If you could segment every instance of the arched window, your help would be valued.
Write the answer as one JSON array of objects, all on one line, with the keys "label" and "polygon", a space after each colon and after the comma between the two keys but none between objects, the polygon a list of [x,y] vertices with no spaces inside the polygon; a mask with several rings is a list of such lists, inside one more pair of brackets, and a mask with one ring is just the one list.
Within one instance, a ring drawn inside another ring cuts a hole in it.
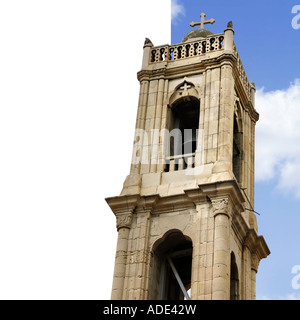
[{"label": "arched window", "polygon": [[165,238],[156,248],[153,253],[152,278],[151,299],[166,300],[178,300],[189,299],[189,295],[187,293],[191,286],[192,247],[192,242],[186,238],[180,231],[171,231]]},{"label": "arched window", "polygon": [[176,170],[185,169],[185,168],[194,166],[194,156],[197,146],[198,131],[199,127],[200,105],[200,100],[193,96],[184,96],[184,97],[177,99],[170,107],[168,115],[168,126],[169,134],[167,155],[169,155],[169,160],[173,161]]},{"label": "arched window", "polygon": [[197,145],[196,143],[197,139],[197,132],[199,125],[199,119],[200,109],[199,100],[193,97],[183,98],[179,100],[172,105],[169,122],[170,120],[169,129],[171,133],[175,128],[181,136],[181,138],[177,139],[173,136],[173,142],[170,143],[170,155],[177,155],[194,153],[196,149]]},{"label": "arched window", "polygon": [[234,253],[232,251],[231,256],[231,262],[230,281],[230,300],[239,300],[239,281],[238,270]]},{"label": "arched window", "polygon": [[242,133],[239,128],[238,124],[238,120],[236,114],[234,115],[233,134],[233,143],[232,160],[232,164],[233,172],[235,177],[238,182],[241,182],[241,170],[243,153],[242,148]]}]

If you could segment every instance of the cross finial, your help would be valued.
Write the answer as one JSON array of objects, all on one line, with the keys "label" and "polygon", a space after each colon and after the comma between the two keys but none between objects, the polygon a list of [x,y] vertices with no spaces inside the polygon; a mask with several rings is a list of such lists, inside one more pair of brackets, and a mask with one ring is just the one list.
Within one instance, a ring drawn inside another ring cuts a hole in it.
[{"label": "cross finial", "polygon": [[215,23],[215,19],[205,20],[206,15],[205,13],[201,13],[200,18],[201,16],[201,18],[200,22],[191,22],[190,25],[192,27],[199,25],[200,25],[200,29],[204,29],[204,25],[209,23],[211,24]]}]

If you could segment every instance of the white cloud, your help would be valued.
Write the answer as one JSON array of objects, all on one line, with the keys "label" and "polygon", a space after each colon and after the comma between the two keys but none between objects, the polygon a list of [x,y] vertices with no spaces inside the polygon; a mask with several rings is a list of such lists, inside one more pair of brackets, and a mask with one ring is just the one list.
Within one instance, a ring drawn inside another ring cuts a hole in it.
[{"label": "white cloud", "polygon": [[257,297],[257,300],[300,300],[300,293],[296,293],[292,292],[294,293],[289,293],[283,296],[278,296],[274,298],[274,297],[272,298],[268,296]]},{"label": "white cloud", "polygon": [[256,177],[257,181],[269,180],[275,177],[279,177],[278,187],[286,191],[290,191],[300,198],[300,184],[298,179],[300,170],[300,114],[299,110],[300,104],[300,79],[294,81],[286,90],[278,90],[270,92],[265,92],[263,88],[258,90],[256,96],[256,107],[260,115],[260,119],[257,124],[256,133]]},{"label": "white cloud", "polygon": [[171,0],[171,15],[172,23],[176,22],[176,19],[181,15],[185,16],[185,9],[183,5],[181,4],[180,4],[179,0]]},{"label": "white cloud", "polygon": [[300,293],[289,293],[291,294],[287,294],[285,298],[281,299],[284,300],[300,300]]}]

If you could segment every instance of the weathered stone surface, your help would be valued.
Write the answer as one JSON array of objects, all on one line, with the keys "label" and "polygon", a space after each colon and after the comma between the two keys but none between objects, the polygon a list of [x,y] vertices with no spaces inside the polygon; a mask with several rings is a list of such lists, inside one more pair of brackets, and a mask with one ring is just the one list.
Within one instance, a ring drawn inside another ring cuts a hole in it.
[{"label": "weathered stone surface", "polygon": [[[233,40],[232,23],[222,33],[216,35],[204,29],[194,30],[187,35],[184,43],[154,47],[149,39],[145,40],[142,68],[137,77],[141,82],[134,143],[134,152],[130,172],[126,179],[120,196],[105,199],[115,214],[118,234],[112,295],[112,299],[153,299],[174,298],[177,283],[172,283],[175,289],[168,296],[164,288],[171,283],[167,257],[176,260],[176,255],[184,255],[185,270],[190,268],[190,273],[181,274],[187,288],[191,288],[191,299],[255,299],[255,284],[259,261],[270,253],[263,237],[258,235],[256,217],[244,207],[254,208],[254,159],[255,124],[259,117],[254,107],[255,99],[255,83],[249,83]],[[192,152],[182,153],[173,151],[181,144],[173,144],[173,150],[169,147],[176,136],[170,133],[177,128],[184,137],[183,127],[189,129],[198,129],[195,135],[199,140],[193,140]],[[204,18],[202,14],[200,26],[204,26]],[[184,296],[178,292],[177,298]],[[189,128],[192,122],[194,127]]]}]

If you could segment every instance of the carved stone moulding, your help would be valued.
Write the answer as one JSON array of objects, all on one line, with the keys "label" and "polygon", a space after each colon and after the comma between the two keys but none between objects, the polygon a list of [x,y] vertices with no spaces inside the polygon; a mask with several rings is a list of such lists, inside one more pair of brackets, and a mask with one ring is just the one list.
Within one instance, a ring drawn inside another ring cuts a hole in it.
[{"label": "carved stone moulding", "polygon": [[133,212],[138,203],[139,199],[140,199],[140,195],[127,195],[123,196],[120,196],[107,198],[105,199],[108,204],[115,215],[116,217],[116,225],[118,231],[121,228],[130,228],[132,222],[132,218]]}]

